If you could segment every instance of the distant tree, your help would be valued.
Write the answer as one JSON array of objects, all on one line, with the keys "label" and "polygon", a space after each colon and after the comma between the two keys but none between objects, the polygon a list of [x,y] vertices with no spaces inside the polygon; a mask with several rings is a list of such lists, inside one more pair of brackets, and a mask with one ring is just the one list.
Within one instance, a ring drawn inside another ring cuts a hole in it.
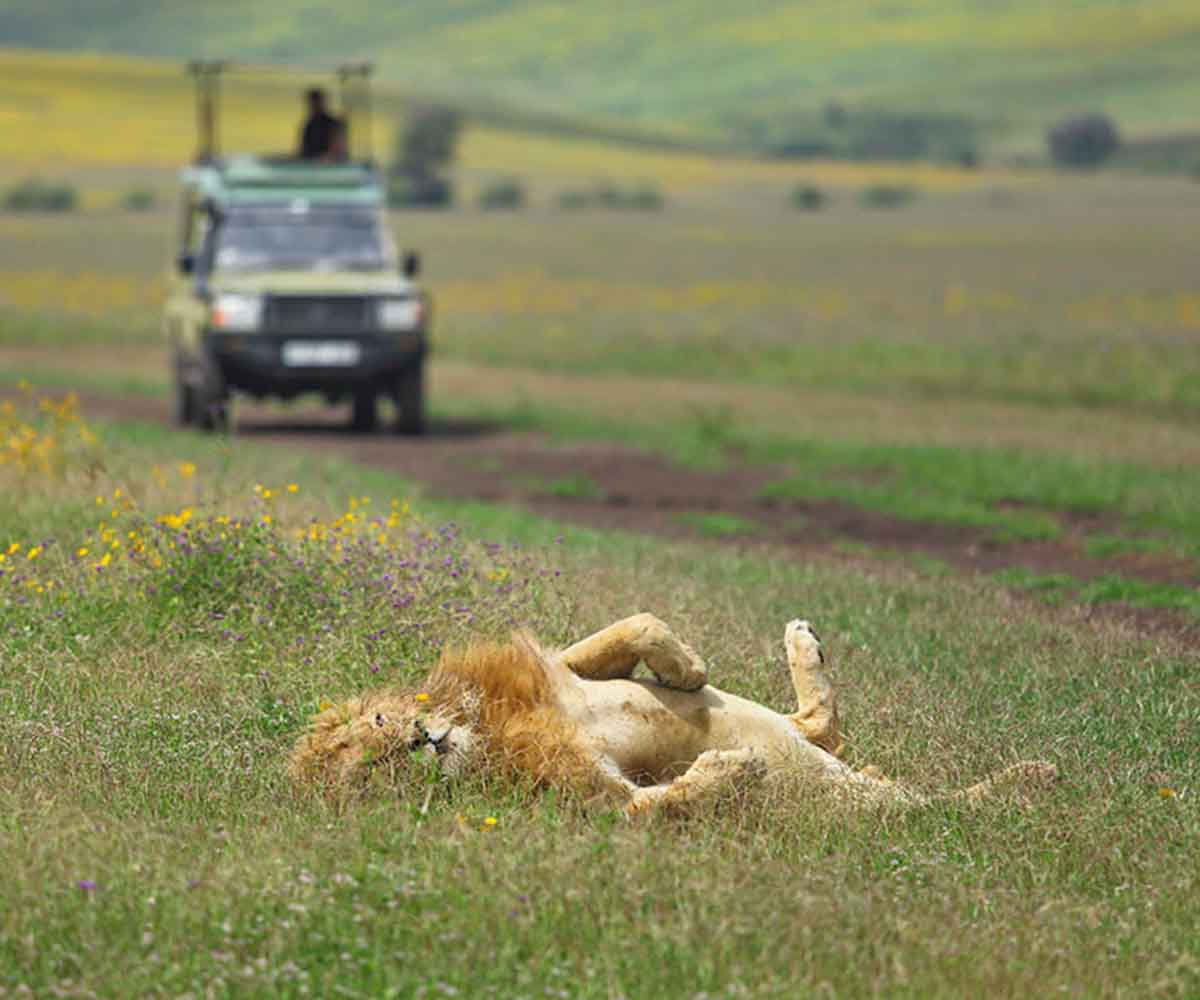
[{"label": "distant tree", "polygon": [[831,128],[837,129],[845,126],[849,117],[846,105],[836,99],[830,99],[825,104],[822,112],[825,125]]},{"label": "distant tree", "polygon": [[1120,140],[1115,124],[1107,115],[1097,113],[1066,117],[1047,131],[1047,143],[1051,157],[1057,165],[1073,167],[1086,167],[1098,165],[1120,149]]},{"label": "distant tree", "polygon": [[461,114],[452,107],[436,104],[413,106],[397,133],[389,187],[392,203],[398,205],[448,205],[452,200],[452,187],[443,172],[453,164],[462,123]]}]

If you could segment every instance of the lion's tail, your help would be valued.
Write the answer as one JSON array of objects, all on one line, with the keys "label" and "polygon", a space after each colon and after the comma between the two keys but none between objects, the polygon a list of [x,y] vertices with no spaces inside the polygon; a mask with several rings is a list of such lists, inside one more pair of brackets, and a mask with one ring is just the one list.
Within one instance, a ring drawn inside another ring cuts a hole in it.
[{"label": "lion's tail", "polygon": [[1047,761],[1027,760],[1007,767],[977,783],[948,796],[951,801],[958,801],[973,805],[1007,792],[1021,793],[1050,786],[1058,779],[1058,768]]}]

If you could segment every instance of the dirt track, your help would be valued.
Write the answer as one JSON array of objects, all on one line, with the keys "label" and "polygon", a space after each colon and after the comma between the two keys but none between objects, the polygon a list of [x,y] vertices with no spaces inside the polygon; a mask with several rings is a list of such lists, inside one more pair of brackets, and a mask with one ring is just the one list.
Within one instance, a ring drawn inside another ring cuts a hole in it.
[{"label": "dirt track", "polygon": [[[1085,530],[1113,529],[1099,518],[1064,518],[1061,541],[996,544],[982,532],[952,526],[911,522],[833,502],[772,501],[761,498],[762,487],[784,475],[784,470],[732,464],[720,473],[676,467],[657,455],[616,443],[556,443],[545,436],[479,424],[439,423],[421,439],[351,433],[342,414],[315,410],[284,417],[268,409],[240,403],[236,433],[248,439],[319,451],[396,473],[425,484],[433,495],[515,504],[556,518],[595,526],[681,538],[702,538],[723,544],[799,556],[845,554],[847,543],[935,557],[965,572],[989,572],[1018,565],[1037,573],[1064,573],[1083,581],[1114,573],[1151,582],[1200,586],[1195,565],[1163,554],[1130,553],[1097,560],[1085,554],[1080,543]],[[1102,605],[1094,613],[1117,618],[1155,634],[1168,633],[1189,642],[1200,641],[1200,624],[1191,616],[1168,610]],[[102,418],[167,422],[165,403],[144,397],[114,397],[83,393],[84,413]],[[752,526],[752,530],[715,537],[681,514],[730,514]]]}]

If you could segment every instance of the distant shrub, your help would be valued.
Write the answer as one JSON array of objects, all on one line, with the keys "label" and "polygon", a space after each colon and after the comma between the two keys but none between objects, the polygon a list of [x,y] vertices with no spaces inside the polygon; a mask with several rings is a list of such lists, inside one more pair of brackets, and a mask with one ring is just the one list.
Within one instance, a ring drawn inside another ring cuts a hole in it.
[{"label": "distant shrub", "polygon": [[593,202],[589,191],[578,189],[567,189],[558,193],[555,200],[555,204],[560,210],[569,211],[578,211],[586,208]]},{"label": "distant shrub", "polygon": [[126,211],[135,212],[142,212],[149,211],[155,208],[157,204],[157,197],[154,191],[148,188],[140,187],[127,190],[122,197],[121,205]]},{"label": "distant shrub", "polygon": [[792,206],[801,211],[818,211],[823,207],[827,199],[825,193],[817,186],[808,182],[802,182],[794,187],[791,194]]},{"label": "distant shrub", "polygon": [[863,206],[871,208],[896,208],[908,203],[915,199],[918,193],[916,189],[910,186],[879,184],[867,187],[861,192],[859,200]]},{"label": "distant shrub", "polygon": [[596,181],[590,188],[563,190],[556,198],[556,206],[563,210],[573,211],[596,207],[617,210],[644,211],[657,211],[665,207],[666,200],[658,186],[650,182],[643,182],[630,187],[623,187],[609,180]]},{"label": "distant shrub", "polygon": [[797,112],[754,124],[742,124],[741,131],[771,156],[795,159],[825,157],[858,160],[928,160],[957,163],[974,162],[978,160],[979,126],[967,116],[934,112],[904,112],[849,108],[839,102],[830,102],[821,113]]},{"label": "distant shrub", "polygon": [[504,177],[493,180],[480,191],[476,202],[480,208],[487,210],[517,210],[523,207],[525,203],[525,189],[518,179],[511,177]]},{"label": "distant shrub", "polygon": [[47,181],[37,178],[28,178],[17,183],[4,192],[1,204],[5,210],[15,212],[72,212],[78,207],[78,194],[73,186],[64,182]]},{"label": "distant shrub", "polygon": [[1115,124],[1108,116],[1099,113],[1067,117],[1056,124],[1047,132],[1047,143],[1051,157],[1057,165],[1070,167],[1086,167],[1098,165],[1111,156],[1120,148],[1120,140]]},{"label": "distant shrub", "polygon": [[394,208],[431,208],[438,209],[451,207],[454,200],[453,186],[449,180],[436,175],[412,175],[398,174],[389,178],[387,192],[388,206]]},{"label": "distant shrub", "polygon": [[658,211],[665,207],[665,199],[661,191],[656,185],[648,183],[642,183],[625,192],[623,204],[616,206],[638,211]]}]

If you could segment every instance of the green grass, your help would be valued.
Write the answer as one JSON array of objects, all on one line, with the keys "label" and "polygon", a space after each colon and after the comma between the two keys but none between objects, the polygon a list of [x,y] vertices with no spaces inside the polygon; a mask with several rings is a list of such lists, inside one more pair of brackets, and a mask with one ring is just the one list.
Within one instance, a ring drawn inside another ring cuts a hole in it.
[{"label": "green grass", "polygon": [[545,492],[553,496],[566,499],[582,499],[595,500],[603,498],[604,492],[591,478],[583,474],[579,473],[568,476],[561,477],[544,484]]},{"label": "green grass", "polygon": [[1105,604],[1117,602],[1135,607],[1184,611],[1200,619],[1200,595],[1196,588],[1135,579],[1116,573],[1109,573],[1089,581],[1083,581],[1065,573],[1041,574],[1022,568],[1013,568],[994,574],[997,580],[1007,586],[1033,593],[1049,604],[1062,604],[1069,600],[1084,604]]},{"label": "green grass", "polygon": [[695,417],[645,424],[597,416],[577,408],[570,411],[523,401],[508,409],[484,409],[459,399],[442,411],[457,416],[473,416],[515,428],[542,431],[561,438],[632,439],[681,463],[703,467],[721,466],[731,451],[751,462],[789,465],[795,474],[766,488],[763,499],[836,500],[910,520],[982,529],[999,541],[1060,537],[1063,528],[1057,513],[1109,513],[1121,517],[1132,530],[1160,532],[1191,552],[1200,548],[1200,520],[1190,498],[1200,495],[1200,474],[1189,468],[1162,470],[1126,462],[1104,461],[986,447],[966,448],[873,444],[850,441],[806,439],[739,428],[733,418]]},{"label": "green grass", "polygon": [[679,520],[691,527],[705,537],[723,538],[754,535],[759,527],[751,520],[725,512],[713,511],[692,511],[678,514]]},{"label": "green grass", "polygon": [[[1119,632],[1070,627],[1005,607],[992,585],[825,564],[801,565],[613,534],[573,531],[502,508],[418,500],[417,510],[442,553],[463,561],[459,579],[430,566],[424,591],[397,613],[375,585],[391,556],[366,545],[344,560],[312,550],[298,563],[288,529],[333,518],[353,496],[382,514],[410,485],[382,473],[255,445],[131,426],[104,429],[103,465],[94,479],[7,481],[0,507],[0,538],[58,539],[32,566],[67,585],[66,597],[0,603],[0,913],[0,984],[10,991],[90,991],[102,996],[194,992],[461,995],[787,996],[831,982],[839,992],[932,996],[1060,990],[1090,995],[1192,992],[1199,986],[1193,916],[1200,826],[1193,774],[1200,720],[1193,651],[1150,646]],[[852,759],[928,788],[952,787],[1017,756],[1051,756],[1065,781],[1024,809],[1005,802],[974,812],[939,805],[905,815],[853,811],[833,800],[779,793],[685,821],[630,828],[557,799],[478,781],[452,787],[420,777],[338,811],[289,789],[281,760],[313,705],[389,679],[414,676],[439,644],[472,631],[499,631],[512,613],[558,643],[642,607],[663,615],[709,658],[717,682],[782,708],[789,698],[779,632],[798,613],[818,623],[840,688]],[[194,503],[198,512],[256,516],[265,502],[250,487],[297,482],[299,493],[272,501],[277,518],[224,563],[203,546],[172,552],[157,571],[76,572],[70,550],[101,516],[91,497],[121,487],[151,514]],[[508,564],[530,582],[490,611],[483,610],[480,572]],[[505,543],[486,563],[481,539]],[[457,609],[468,602],[480,609],[473,624]],[[175,470],[184,458],[197,465],[190,479]]]}]

